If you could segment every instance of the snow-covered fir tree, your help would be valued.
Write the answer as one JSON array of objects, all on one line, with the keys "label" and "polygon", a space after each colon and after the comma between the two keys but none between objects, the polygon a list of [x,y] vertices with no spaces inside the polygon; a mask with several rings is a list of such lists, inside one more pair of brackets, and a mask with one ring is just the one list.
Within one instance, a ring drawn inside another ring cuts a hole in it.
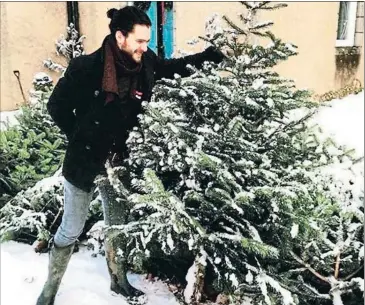
[{"label": "snow-covered fir tree", "polygon": [[[310,100],[310,92],[296,89],[293,81],[283,78],[270,68],[297,54],[296,46],[282,41],[268,30],[273,22],[257,22],[255,17],[260,10],[271,10],[285,6],[279,3],[257,2],[243,2],[245,12],[239,15],[242,23],[238,26],[226,17],[229,29],[218,27],[216,17],[208,22],[209,33],[204,39],[230,54],[219,66],[207,63],[200,72],[191,67],[193,74],[188,79],[176,75],[174,80],[163,80],[156,85],[152,101],[144,104],[144,114],[140,116],[140,126],[133,129],[128,140],[129,156],[123,168],[109,168],[109,179],[120,197],[133,203],[128,224],[110,228],[124,234],[128,241],[128,250],[121,253],[139,271],[152,264],[162,275],[179,278],[182,283],[187,272],[187,287],[184,294],[185,302],[193,304],[206,295],[223,292],[230,295],[232,303],[241,304],[240,297],[249,296],[255,304],[342,304],[341,298],[356,288],[361,289],[358,270],[363,264],[363,248],[362,237],[363,210],[357,205],[351,205],[352,197],[340,197],[341,190],[333,186],[329,175],[324,175],[321,169],[332,163],[351,162],[351,153],[338,147],[329,139],[323,140],[316,126],[309,126],[308,119],[315,113],[317,105]],[[263,46],[251,44],[255,35],[261,36],[267,44]],[[299,109],[308,109],[296,119],[292,113]],[[357,203],[364,196],[362,191],[353,195]],[[355,301],[363,296],[357,294]],[[180,270],[180,275],[171,273]]]},{"label": "snow-covered fir tree", "polygon": [[[67,28],[66,36],[61,34],[60,38],[56,41],[56,52],[58,56],[63,56],[66,60],[68,62],[73,58],[80,56],[85,54],[83,43],[83,41],[86,37],[83,35],[80,36],[73,23],[71,23]],[[67,69],[62,64],[54,62],[51,58],[47,58],[49,59],[43,61],[44,66],[53,71],[59,72],[63,72]]]},{"label": "snow-covered fir tree", "polygon": [[60,224],[63,201],[62,194],[62,181],[60,175],[56,173],[54,177],[45,178],[40,181],[33,187],[20,192],[3,207],[0,211],[1,220],[0,233],[2,241],[11,239],[31,243],[37,239],[42,240],[48,240],[53,230]]},{"label": "snow-covered fir tree", "polygon": [[[54,235],[61,222],[63,213],[63,178],[59,169],[53,176],[45,178],[36,183],[34,186],[20,192],[5,205],[0,211],[0,230],[1,242],[8,240],[15,240],[31,244],[36,241],[42,242],[36,246],[40,249],[34,249],[37,251],[42,251],[50,237]],[[82,235],[84,237],[87,232],[92,226],[102,215],[100,200],[96,195],[91,203],[88,217],[87,224]]]},{"label": "snow-covered fir tree", "polygon": [[317,205],[308,205],[309,213],[303,216],[307,217],[307,222],[310,228],[301,227],[301,234],[298,226],[293,226],[291,232],[294,241],[300,243],[289,251],[289,256],[295,260],[287,263],[286,270],[280,276],[284,282],[288,285],[289,289],[300,296],[300,304],[316,304],[353,305],[363,303],[364,281],[363,277],[364,259],[364,243],[363,239],[364,213],[363,201],[364,197],[364,183],[363,164],[354,164],[350,161],[344,161],[335,167],[323,167],[312,174],[313,185],[307,191],[318,194]]}]

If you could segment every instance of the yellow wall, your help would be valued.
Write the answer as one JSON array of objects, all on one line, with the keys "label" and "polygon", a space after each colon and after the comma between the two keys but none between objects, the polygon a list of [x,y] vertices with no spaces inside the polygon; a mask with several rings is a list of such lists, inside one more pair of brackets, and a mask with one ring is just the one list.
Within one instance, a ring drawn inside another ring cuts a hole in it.
[{"label": "yellow wall", "polygon": [[299,54],[280,64],[276,70],[285,77],[293,78],[300,89],[304,87],[315,90],[319,94],[335,88],[334,78],[335,72],[335,47],[337,27],[338,9],[338,2],[298,2],[293,4],[289,3],[288,7],[272,12],[266,12],[260,16],[264,19],[270,19],[274,21],[273,31],[277,37],[297,45]]},{"label": "yellow wall", "polygon": [[[0,111],[16,109],[23,101],[17,80],[13,74],[13,70],[19,70],[24,91],[27,98],[34,74],[41,71],[48,72],[56,83],[60,74],[49,71],[43,67],[42,61],[50,57],[60,63],[64,58],[55,56],[55,41],[61,34],[65,34],[67,23],[67,13],[66,2],[1,2],[1,43],[0,47],[1,55],[1,84]],[[280,64],[276,69],[282,76],[294,79],[298,87],[312,89],[319,94],[338,88],[347,81],[338,76],[348,75],[347,71],[336,71],[336,51],[335,47],[339,2],[290,2],[286,8],[271,12],[260,13],[258,20],[271,20],[275,23],[272,29],[275,35],[298,46],[299,55],[291,58],[287,61]],[[174,16],[175,28],[174,37],[175,51],[179,49],[196,52],[204,49],[205,44],[201,42],[195,46],[188,46],[185,41],[204,34],[205,21],[214,13],[225,14],[233,20],[238,21],[237,13],[242,12],[243,6],[237,2],[174,2]],[[81,33],[86,36],[84,43],[86,53],[90,53],[100,47],[103,39],[109,32],[108,26],[109,20],[106,15],[106,11],[111,8],[122,8],[127,2],[79,2],[80,22]],[[364,84],[364,44],[362,35],[360,63],[349,78],[358,78]]]},{"label": "yellow wall", "polygon": [[[1,88],[0,92],[0,111],[13,110],[23,103],[23,99],[21,93],[17,80],[13,73],[14,70],[20,70],[20,78],[26,98],[29,96],[28,91],[32,86],[33,75],[37,72],[44,71],[43,65],[42,61],[50,57],[56,59],[55,51],[55,41],[61,33],[64,33],[67,23],[66,2],[1,2],[0,7],[1,14],[0,57]],[[57,73],[49,73],[50,77],[55,77]]]},{"label": "yellow wall", "polygon": [[[50,75],[55,84],[60,77],[60,73],[52,72],[43,67],[43,60],[51,58],[56,62],[66,64],[64,57],[56,55],[55,41],[59,38],[61,34],[66,34],[67,18],[67,7],[66,2],[1,2],[1,60],[1,82],[0,111],[14,110],[24,101],[17,80],[13,73],[14,70],[19,70],[21,81],[26,99],[29,95],[29,91],[32,87],[32,80],[35,73],[43,71]],[[106,15],[107,10],[114,7],[119,8],[125,6],[126,2],[79,2],[80,24],[80,32],[85,35],[84,45],[86,53],[91,53],[100,47],[104,38],[109,32],[108,25],[110,20]]]},{"label": "yellow wall", "polygon": [[238,21],[237,13],[244,7],[240,3],[236,2],[174,2],[175,16],[174,14],[175,22],[175,48],[187,51],[194,51],[203,50],[205,43],[201,42],[194,46],[188,45],[185,43],[189,40],[204,35],[205,29],[205,21],[215,13],[222,15],[226,15],[230,16],[232,20]]},{"label": "yellow wall", "polygon": [[[343,84],[336,80],[336,67],[335,63],[336,48],[335,48],[339,2],[291,2],[286,8],[260,13],[257,17],[259,21],[273,21],[274,25],[271,29],[276,36],[284,41],[293,43],[298,46],[299,55],[292,57],[288,60],[279,64],[275,70],[283,76],[289,78],[294,79],[298,88],[309,88],[320,94],[338,88]],[[195,46],[186,45],[186,41],[203,34],[206,18],[216,12],[222,15],[227,15],[233,22],[238,20],[237,14],[243,11],[243,5],[235,2],[213,2],[209,3],[199,2],[194,3],[186,2],[177,2],[175,7],[176,11],[176,48],[188,51],[196,51],[204,49],[204,44],[200,43]],[[362,48],[360,63],[354,77],[357,77],[364,85],[364,48]]]},{"label": "yellow wall", "polygon": [[103,41],[104,37],[110,33],[108,26],[110,21],[106,14],[106,12],[111,8],[115,8],[119,9],[125,6],[127,2],[79,2],[80,22],[80,32],[87,37],[84,41],[84,45],[86,53],[88,54],[94,51],[100,47]]}]

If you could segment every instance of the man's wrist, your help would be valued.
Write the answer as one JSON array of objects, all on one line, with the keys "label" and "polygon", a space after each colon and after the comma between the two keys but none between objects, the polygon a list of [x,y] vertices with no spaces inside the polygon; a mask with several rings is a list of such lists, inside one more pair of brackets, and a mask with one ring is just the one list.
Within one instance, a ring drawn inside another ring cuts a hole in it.
[{"label": "man's wrist", "polygon": [[209,46],[205,51],[207,55],[209,61],[212,61],[216,63],[220,63],[225,57],[225,56],[218,48],[214,46]]}]

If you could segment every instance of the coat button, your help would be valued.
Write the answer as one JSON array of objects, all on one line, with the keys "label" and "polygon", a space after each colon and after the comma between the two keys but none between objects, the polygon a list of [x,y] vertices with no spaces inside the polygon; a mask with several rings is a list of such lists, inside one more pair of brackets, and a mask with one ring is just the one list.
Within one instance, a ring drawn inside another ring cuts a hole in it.
[{"label": "coat button", "polygon": [[85,146],[86,150],[90,150],[92,148],[88,145]]},{"label": "coat button", "polygon": [[100,123],[100,122],[96,120],[96,121],[93,122],[97,125],[101,124]]},{"label": "coat button", "polygon": [[97,90],[95,90],[94,95],[96,98],[98,96],[100,92]]}]

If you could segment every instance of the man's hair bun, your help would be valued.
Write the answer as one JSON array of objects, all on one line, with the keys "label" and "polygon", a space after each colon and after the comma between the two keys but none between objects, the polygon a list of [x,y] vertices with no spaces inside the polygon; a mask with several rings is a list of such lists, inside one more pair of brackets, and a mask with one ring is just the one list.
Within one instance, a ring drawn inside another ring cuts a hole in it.
[{"label": "man's hair bun", "polygon": [[118,10],[115,8],[111,8],[113,9],[109,9],[107,12],[107,17],[111,19],[113,19],[113,15],[114,17],[115,15],[116,14]]},{"label": "man's hair bun", "polygon": [[111,20],[109,24],[109,28],[113,36],[118,30],[122,31],[124,36],[133,31],[134,25],[138,24],[139,25],[145,25],[149,27],[151,26],[151,21],[146,13],[134,6],[126,6],[120,9],[112,8],[107,11],[107,15]]}]

